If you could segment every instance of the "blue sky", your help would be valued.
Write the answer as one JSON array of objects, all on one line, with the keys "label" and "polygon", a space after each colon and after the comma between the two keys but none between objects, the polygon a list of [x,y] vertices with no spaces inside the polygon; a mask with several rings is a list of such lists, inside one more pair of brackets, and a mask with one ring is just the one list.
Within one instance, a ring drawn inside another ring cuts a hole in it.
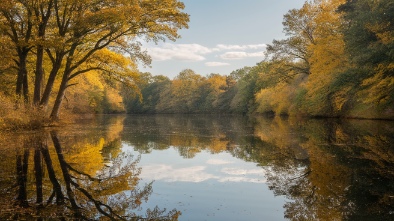
[{"label": "blue sky", "polygon": [[264,53],[266,44],[270,44],[273,39],[280,39],[284,38],[282,22],[283,16],[288,10],[301,7],[306,0],[183,0],[186,7],[184,11],[190,15],[189,29],[180,30],[179,33],[182,37],[175,42],[170,41],[162,42],[156,45],[152,43],[143,44],[152,58],[151,68],[140,68],[141,71],[149,72],[155,75],[161,74],[172,78],[179,74],[184,69],[188,68],[203,76],[213,73],[218,73],[224,75],[230,74],[234,70],[247,66],[252,66],[264,59]]}]

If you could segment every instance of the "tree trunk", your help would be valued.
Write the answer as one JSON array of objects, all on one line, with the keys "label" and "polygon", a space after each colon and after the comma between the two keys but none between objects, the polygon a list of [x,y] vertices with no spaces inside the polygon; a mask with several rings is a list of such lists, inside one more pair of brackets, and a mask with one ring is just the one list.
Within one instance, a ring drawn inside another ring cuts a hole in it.
[{"label": "tree trunk", "polygon": [[22,96],[23,77],[26,70],[27,69],[23,70],[21,67],[23,66],[23,63],[26,64],[26,60],[22,60],[20,57],[18,72],[17,76],[16,89],[16,94],[18,97]]},{"label": "tree trunk", "polygon": [[21,98],[22,96],[23,95],[25,103],[28,103],[29,98],[28,95],[29,94],[28,87],[27,68],[26,66],[27,64],[28,49],[20,49],[19,54],[18,52],[19,61],[18,66],[18,70],[16,86],[16,94],[18,98]]},{"label": "tree trunk", "polygon": [[27,69],[23,77],[23,94],[25,103],[28,104],[29,102],[29,91],[28,82]]},{"label": "tree trunk", "polygon": [[37,48],[36,64],[35,79],[34,87],[33,104],[35,105],[39,105],[41,97],[41,91],[43,76],[43,61],[44,49],[42,45],[39,45]]},{"label": "tree trunk", "polygon": [[55,63],[54,61],[53,66],[48,78],[47,83],[45,87],[45,89],[41,99],[40,104],[41,105],[45,107],[48,105],[49,100],[53,87],[56,77],[61,66],[62,61],[64,56],[59,53],[56,58]]},{"label": "tree trunk", "polygon": [[68,87],[68,83],[70,75],[73,70],[73,68],[71,68],[71,64],[73,59],[73,56],[78,45],[79,44],[75,43],[71,46],[68,56],[63,76],[59,90],[55,101],[54,106],[50,115],[50,119],[54,120],[58,120],[59,118],[59,113],[61,105],[62,102],[64,97],[66,88]]},{"label": "tree trunk", "polygon": [[[36,66],[36,75],[34,91],[34,102],[33,100],[34,105],[39,105],[41,98],[41,91],[44,72],[43,68],[44,48],[43,43],[39,43],[37,47]],[[48,2],[48,4],[46,14],[41,7],[41,9],[36,9],[36,15],[38,19],[41,15],[42,20],[38,28],[38,39],[46,40],[45,39],[46,28],[50,17],[53,5],[53,1],[52,0]]]},{"label": "tree trunk", "polygon": [[62,101],[63,101],[64,95],[68,84],[68,80],[70,73],[66,72],[67,73],[64,73],[60,87],[54,104],[52,111],[50,115],[50,119],[54,120],[58,120],[59,118],[59,113]]}]

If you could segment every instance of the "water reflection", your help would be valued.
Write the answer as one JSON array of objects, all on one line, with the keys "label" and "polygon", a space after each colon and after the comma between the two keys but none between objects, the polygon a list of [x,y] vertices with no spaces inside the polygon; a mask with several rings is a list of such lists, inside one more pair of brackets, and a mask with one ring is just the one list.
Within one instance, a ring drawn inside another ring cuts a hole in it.
[{"label": "water reflection", "polygon": [[264,141],[277,147],[278,156],[286,156],[285,159],[275,160],[268,164],[270,171],[267,175],[271,188],[277,195],[285,195],[292,201],[285,204],[286,211],[285,216],[293,220],[391,220],[394,215],[394,149],[393,122],[359,121],[355,120],[342,122],[330,120],[320,120],[298,121],[276,119],[267,127],[260,122],[254,133]]},{"label": "water reflection", "polygon": [[253,124],[247,118],[238,116],[213,116],[209,115],[205,116],[181,115],[163,115],[143,116],[125,118],[125,128],[122,139],[126,142],[133,146],[141,153],[149,153],[153,150],[162,150],[170,148],[174,148],[178,151],[180,155],[186,158],[192,158],[202,150],[206,150],[212,153],[217,153],[230,150],[236,148],[239,144],[252,145],[254,141],[253,130]]},{"label": "water reflection", "polygon": [[[133,116],[101,119],[97,122],[89,124],[77,124],[69,128],[26,134],[15,134],[0,138],[0,219],[16,219],[39,220],[43,218],[94,220],[128,220],[139,219],[141,205],[151,196],[153,184],[142,185],[140,178],[152,177],[158,181],[176,183],[176,192],[187,186],[206,198],[198,205],[202,208],[212,200],[223,198],[220,194],[230,193],[235,205],[256,208],[263,202],[270,204],[275,198],[238,200],[237,196],[242,195],[257,197],[256,193],[248,193],[249,189],[234,189],[227,192],[217,188],[216,183],[225,183],[244,183],[258,185],[262,189],[267,185],[275,196],[284,196],[287,200],[283,202],[284,213],[280,218],[291,220],[394,220],[394,123],[382,121],[350,120],[346,121],[332,120],[303,120],[272,118],[250,118],[231,116],[192,116],[156,115],[152,116]],[[163,220],[178,219],[180,213],[174,209],[167,213],[155,208],[142,217]],[[139,159],[127,152],[127,148],[140,153],[143,157],[155,155],[153,163],[144,166],[141,171]],[[244,220],[272,220],[253,210],[257,213],[242,215]],[[175,166],[167,162],[173,160],[173,154],[184,160]],[[206,187],[200,188],[199,184],[205,182],[214,189],[204,192]],[[204,164],[197,164],[192,160],[204,155]],[[191,219],[188,209],[179,218]],[[192,199],[183,197],[179,203],[185,205]],[[238,159],[236,166],[231,165],[234,158]],[[221,206],[224,215],[234,211],[227,211]],[[232,158],[220,158],[223,154]],[[220,184],[220,189],[228,186]],[[165,201],[174,201],[170,197]],[[154,204],[161,205],[161,201]]]},{"label": "water reflection", "polygon": [[[256,163],[264,169],[268,185],[275,195],[284,196],[289,200],[284,204],[285,212],[284,217],[291,220],[394,220],[394,127],[393,122],[359,120],[352,120],[342,121],[330,119],[324,120],[303,120],[275,118],[271,119],[261,118],[248,119],[240,117],[182,116],[142,116],[137,118],[130,118],[126,120],[126,125],[130,125],[124,132],[123,140],[141,153],[149,153],[155,150],[163,150],[171,148],[177,150],[178,154],[186,158],[192,158],[205,151],[212,153],[227,152],[240,159]],[[181,179],[179,174],[185,174],[183,170],[173,168],[167,165],[160,173],[154,174],[155,168],[161,170],[159,164],[145,167],[149,174],[156,179],[162,179],[187,182],[189,180]],[[201,175],[201,168],[188,167],[196,171],[189,170],[187,174]],[[205,173],[206,179],[216,179],[214,175]],[[167,176],[163,178],[163,172],[167,170]],[[171,173],[177,173],[170,178]]]},{"label": "water reflection", "polygon": [[80,135],[81,128],[76,127],[71,130],[52,130],[3,136],[0,141],[1,145],[0,208],[0,220],[46,220],[50,219],[67,220],[176,220],[180,213],[175,210],[167,212],[158,208],[146,211],[145,215],[136,215],[141,203],[147,200],[152,191],[152,183],[143,186],[139,185],[139,179],[140,169],[137,165],[138,161],[135,157],[121,153],[120,133],[123,127],[123,119],[118,119],[115,123],[109,124],[104,127],[92,127],[90,131],[84,126],[86,130]]}]

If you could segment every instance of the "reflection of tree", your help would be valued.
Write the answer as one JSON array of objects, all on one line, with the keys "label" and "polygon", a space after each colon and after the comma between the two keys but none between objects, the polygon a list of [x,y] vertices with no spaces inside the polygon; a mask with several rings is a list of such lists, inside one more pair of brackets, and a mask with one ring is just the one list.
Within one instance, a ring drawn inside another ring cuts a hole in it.
[{"label": "reflection of tree", "polygon": [[212,116],[210,115],[202,117],[197,115],[164,115],[146,116],[142,115],[137,117],[130,117],[126,118],[125,125],[133,125],[129,127],[123,132],[123,140],[134,146],[135,149],[141,153],[149,153],[154,149],[158,150],[165,149],[172,147],[178,151],[180,155],[186,158],[192,158],[201,151],[208,151],[212,153],[219,153],[248,142],[245,139],[245,135],[254,135],[251,131],[252,128],[248,125],[247,118],[239,116],[230,116],[222,115]]},{"label": "reflection of tree", "polygon": [[[146,201],[152,192],[151,183],[141,188],[138,184],[140,170],[137,166],[138,160],[133,160],[131,156],[124,155],[113,159],[113,166],[109,168],[102,167],[94,176],[75,167],[68,162],[66,156],[70,154],[65,152],[57,132],[51,130],[50,137],[53,144],[53,149],[47,141],[49,137],[44,133],[28,135],[22,148],[18,148],[15,161],[16,169],[16,185],[11,184],[11,180],[0,178],[1,196],[8,196],[1,199],[0,219],[33,220],[51,219],[70,220],[138,220],[148,218],[159,220],[176,220],[180,213],[174,210],[167,213],[161,209],[148,210],[144,218],[135,213],[142,201]],[[15,204],[8,204],[3,200],[11,200],[10,195],[15,191]],[[2,163],[2,169],[10,172],[1,175],[11,176],[11,171]]]},{"label": "reflection of tree", "polygon": [[218,116],[163,116],[126,118],[126,125],[133,125],[125,130],[123,139],[141,153],[148,153],[155,149],[166,149],[171,147],[178,151],[180,155],[186,158],[190,158],[203,151],[214,153],[225,151],[240,159],[257,163],[267,171],[267,179],[270,189],[277,195],[285,195],[290,200],[285,205],[285,217],[292,220],[356,220],[362,217],[375,217],[379,220],[387,220],[389,216],[394,216],[394,196],[394,178],[393,165],[394,153],[393,146],[394,140],[392,123],[360,121],[341,121],[333,119],[309,120],[300,120],[288,118],[275,118],[269,119],[258,117],[249,120],[240,117]]},{"label": "reflection of tree", "polygon": [[17,170],[17,180],[18,192],[17,201],[21,207],[26,207],[28,206],[27,197],[27,179],[28,163],[28,159],[30,154],[29,150],[25,147],[24,148],[24,154],[22,155],[17,155],[17,166],[16,164]]},{"label": "reflection of tree", "polygon": [[[73,134],[51,132],[51,136],[41,134],[13,140],[26,140],[16,150],[0,148],[5,153],[0,155],[0,166],[12,172],[12,177],[8,172],[0,171],[1,198],[0,206],[17,211],[5,213],[1,210],[0,219],[7,219],[12,214],[17,214],[15,219],[27,217],[25,211],[43,216],[72,218],[77,216],[92,219],[122,219],[130,219],[136,215],[132,212],[152,193],[151,185],[138,189],[138,178],[139,170],[136,165],[136,160],[125,155],[119,150],[123,140],[142,153],[174,147],[183,157],[192,157],[199,152],[206,151],[216,153],[227,151],[237,158],[257,163],[267,171],[267,179],[270,189],[277,195],[284,195],[289,200],[285,205],[285,217],[292,220],[393,220],[394,202],[394,140],[392,123],[376,121],[354,121],[316,120],[296,121],[292,119],[264,119],[259,117],[252,121],[240,117],[162,116],[127,117],[125,127],[121,121],[110,122],[111,129],[99,128],[82,135],[82,141]],[[176,211],[165,214],[156,208],[144,217],[176,218]],[[113,166],[103,167],[103,157],[111,158]],[[7,205],[14,199],[17,205]],[[43,180],[39,180],[39,173],[43,173]],[[11,199],[9,193],[15,193]],[[123,137],[119,139],[120,131]]]},{"label": "reflection of tree", "polygon": [[365,121],[343,122],[336,122],[332,120],[319,120],[295,121],[276,118],[268,123],[262,118],[256,127],[255,134],[261,138],[266,144],[270,144],[277,147],[265,162],[267,172],[267,179],[270,187],[276,195],[284,195],[292,201],[285,204],[285,217],[294,220],[393,220],[394,198],[394,171],[389,168],[394,168],[394,151],[393,146],[394,140],[392,128],[384,122],[375,122],[373,127],[370,122],[363,125]]},{"label": "reflection of tree", "polygon": [[[352,185],[348,187],[348,191],[347,196],[350,202],[354,202],[354,213],[348,214],[349,219],[354,220],[360,220],[364,219],[375,220],[393,220],[394,218],[394,160],[394,128],[392,122],[362,121],[352,121],[345,124],[337,130],[336,151],[342,153],[338,156],[345,156],[340,158],[343,163],[347,165],[352,172],[348,177],[352,180]],[[345,148],[341,148],[340,144],[347,140],[349,140],[353,143]],[[351,139],[345,139],[349,137],[353,138]]]},{"label": "reflection of tree", "polygon": [[42,145],[41,152],[43,157],[46,164],[47,169],[49,178],[52,184],[53,191],[48,200],[48,203],[52,201],[55,196],[56,198],[56,203],[57,205],[61,205],[64,204],[64,196],[61,190],[61,186],[59,182],[56,177],[56,175],[50,155],[47,144],[46,146],[45,144],[43,147]]}]

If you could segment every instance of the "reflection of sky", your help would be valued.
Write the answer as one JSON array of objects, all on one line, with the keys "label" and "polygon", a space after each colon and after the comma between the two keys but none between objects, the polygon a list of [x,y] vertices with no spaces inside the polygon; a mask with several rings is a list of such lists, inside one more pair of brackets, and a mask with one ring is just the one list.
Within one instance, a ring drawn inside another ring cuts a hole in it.
[{"label": "reflection of sky", "polygon": [[263,169],[243,169],[235,167],[229,167],[221,165],[213,165],[207,164],[204,166],[194,166],[179,168],[174,167],[174,165],[156,164],[149,164],[151,165],[144,166],[140,177],[144,179],[155,180],[159,180],[169,182],[202,182],[207,180],[212,179],[216,180],[220,182],[246,182],[261,183],[265,182]]},{"label": "reflection of sky", "polygon": [[[188,159],[179,155],[179,151],[175,148],[171,148],[164,150],[154,150],[150,153],[141,155],[141,161],[136,165],[142,169],[140,177],[142,179],[140,184],[148,183],[154,180],[153,185],[153,193],[149,198],[149,200],[141,205],[142,211],[146,209],[155,207],[171,209],[175,208],[183,213],[178,220],[283,220],[283,215],[284,211],[283,206],[285,202],[283,197],[274,196],[266,184],[265,174],[266,172],[264,168],[258,167],[256,163],[248,162],[236,158],[227,152],[223,152],[216,154],[212,154],[206,151],[198,152],[194,158]],[[139,153],[134,151],[133,147],[123,144],[123,151],[128,152],[134,155],[139,155]]]},{"label": "reflection of sky", "polygon": [[[143,180],[153,180],[167,182],[191,182],[195,183],[207,181],[230,182],[265,183],[265,170],[256,166],[254,163],[248,163],[238,159],[234,158],[228,153],[212,154],[205,152],[200,153],[195,157],[190,159],[186,159],[180,156],[173,148],[161,151],[153,151],[152,153],[143,155],[139,164],[142,168],[142,172],[140,176]],[[132,151],[131,148],[126,148]]]}]

